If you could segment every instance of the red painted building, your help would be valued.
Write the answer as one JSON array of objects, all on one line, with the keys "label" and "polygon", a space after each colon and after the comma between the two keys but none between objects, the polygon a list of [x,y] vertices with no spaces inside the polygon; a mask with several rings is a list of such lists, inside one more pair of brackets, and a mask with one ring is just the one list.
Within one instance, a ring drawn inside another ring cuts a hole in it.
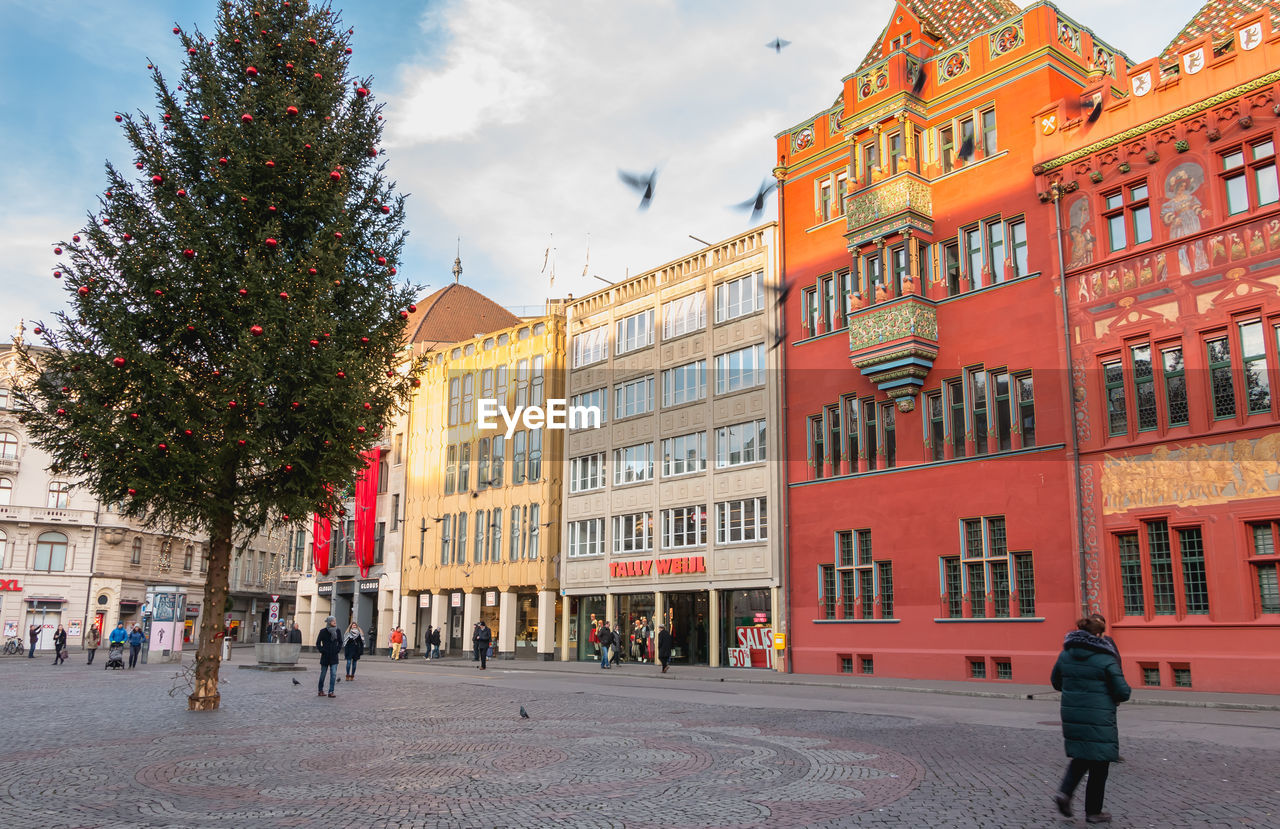
[{"label": "red painted building", "polygon": [[1061,220],[1082,478],[1087,602],[1110,618],[1132,684],[1273,693],[1280,687],[1280,297],[1280,194],[1275,153],[1280,137],[1280,9],[1271,3],[1210,1],[1158,57],[1090,82],[1082,92],[1085,112],[1102,102],[1096,120],[1080,119],[1076,101],[1053,104],[1037,114],[1036,187],[1044,196],[1043,221]]},{"label": "red painted building", "polygon": [[785,272],[787,517],[791,668],[805,672],[1045,683],[1064,634],[1080,613],[1082,595],[1071,448],[1064,403],[1068,389],[1053,220],[1040,201],[1031,163],[1037,136],[1034,117],[1049,102],[1077,94],[1096,64],[1120,82],[1127,60],[1048,4],[1021,11],[1012,3],[899,0],[883,33],[829,108],[778,137]]}]

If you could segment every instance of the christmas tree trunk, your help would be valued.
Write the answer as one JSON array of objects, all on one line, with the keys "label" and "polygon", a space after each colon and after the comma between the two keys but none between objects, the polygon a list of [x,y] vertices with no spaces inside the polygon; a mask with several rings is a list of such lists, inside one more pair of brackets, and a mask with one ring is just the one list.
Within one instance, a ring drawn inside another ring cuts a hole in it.
[{"label": "christmas tree trunk", "polygon": [[201,622],[199,640],[196,653],[194,691],[188,696],[189,710],[205,711],[217,709],[220,703],[219,676],[224,629],[222,621],[229,589],[229,569],[232,545],[231,537],[234,521],[233,516],[228,513],[215,518],[209,541],[209,564],[203,600],[205,610]]}]

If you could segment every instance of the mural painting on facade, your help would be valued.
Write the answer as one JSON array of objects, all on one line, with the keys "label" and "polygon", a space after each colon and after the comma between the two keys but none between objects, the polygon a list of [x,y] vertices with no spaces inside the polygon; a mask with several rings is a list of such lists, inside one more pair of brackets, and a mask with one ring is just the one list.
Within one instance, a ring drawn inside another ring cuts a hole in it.
[{"label": "mural painting on facade", "polygon": [[[1164,193],[1167,200],[1161,208],[1161,220],[1169,228],[1169,239],[1177,239],[1200,232],[1202,228],[1201,218],[1209,218],[1210,214],[1196,194],[1204,182],[1204,171],[1200,164],[1188,161],[1175,166],[1166,178]],[[1198,240],[1191,244],[1181,246],[1177,252],[1181,276],[1205,270],[1209,267],[1203,240]]]},{"label": "mural painting on facade", "polygon": [[1150,454],[1119,458],[1107,455],[1103,466],[1102,485],[1105,512],[1109,514],[1142,507],[1173,505],[1182,507],[1218,504],[1240,499],[1273,496],[1280,492],[1280,434],[1272,434],[1256,440],[1241,440],[1213,445],[1193,444],[1171,449],[1167,446],[1156,447]]},{"label": "mural painting on facade", "polygon": [[1091,214],[1088,196],[1081,195],[1068,208],[1068,234],[1070,254],[1068,264],[1069,269],[1085,266],[1093,262],[1096,243],[1096,238],[1091,226]]},{"label": "mural painting on facade", "polygon": [[937,313],[934,306],[918,299],[908,298],[886,307],[878,307],[852,317],[849,322],[850,349],[855,352],[867,347],[910,337],[916,337],[937,341]]}]

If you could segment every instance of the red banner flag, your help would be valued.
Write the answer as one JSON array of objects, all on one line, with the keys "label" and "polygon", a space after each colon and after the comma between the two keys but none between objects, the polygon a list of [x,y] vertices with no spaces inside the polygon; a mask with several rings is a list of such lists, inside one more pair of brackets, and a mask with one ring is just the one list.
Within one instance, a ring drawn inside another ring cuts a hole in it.
[{"label": "red banner flag", "polygon": [[313,558],[315,569],[320,575],[328,575],[330,562],[330,539],[331,531],[329,518],[315,513],[313,523]]},{"label": "red banner flag", "polygon": [[355,489],[355,506],[356,514],[354,531],[356,560],[362,578],[368,576],[368,572],[374,561],[376,502],[378,491],[380,450],[372,449],[361,453],[366,465],[357,479]]}]

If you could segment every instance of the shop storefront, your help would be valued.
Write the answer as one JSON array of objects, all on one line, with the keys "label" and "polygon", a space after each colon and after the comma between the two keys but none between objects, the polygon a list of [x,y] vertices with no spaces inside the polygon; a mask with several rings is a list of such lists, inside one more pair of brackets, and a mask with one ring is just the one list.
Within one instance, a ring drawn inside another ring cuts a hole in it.
[{"label": "shop storefront", "polygon": [[517,593],[515,600],[516,615],[515,632],[515,657],[533,659],[537,656],[538,618],[538,597],[536,593]]},{"label": "shop storefront", "polygon": [[618,596],[616,619],[612,621],[616,631],[622,638],[622,644],[625,659],[634,659],[638,656],[643,659],[649,659],[647,643],[636,643],[635,632],[641,624],[656,633],[656,624],[654,620],[655,608],[654,593],[637,593]]},{"label": "shop storefront", "polygon": [[199,626],[200,604],[194,604],[188,603],[185,607],[185,613],[183,627],[183,641],[184,645],[191,645],[196,643],[198,635]]},{"label": "shop storefront", "polygon": [[592,629],[605,617],[606,599],[605,595],[569,596],[570,608],[569,647],[571,652],[577,660],[585,661],[599,658],[597,646],[590,641]]},{"label": "shop storefront", "polygon": [[765,589],[719,591],[719,604],[721,611],[721,664],[730,667],[745,667],[774,668],[772,604],[770,590]]},{"label": "shop storefront", "polygon": [[672,663],[709,665],[710,649],[708,619],[709,615],[709,595],[707,591],[679,592],[666,594],[666,624],[673,638]]}]

